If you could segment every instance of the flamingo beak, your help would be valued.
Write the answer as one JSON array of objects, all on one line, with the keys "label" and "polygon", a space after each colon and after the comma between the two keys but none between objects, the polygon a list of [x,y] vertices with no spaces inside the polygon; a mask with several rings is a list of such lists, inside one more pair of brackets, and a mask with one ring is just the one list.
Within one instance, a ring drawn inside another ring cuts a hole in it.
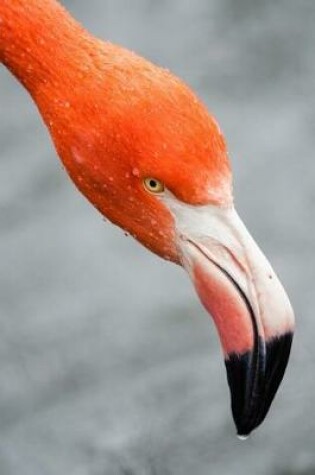
[{"label": "flamingo beak", "polygon": [[231,396],[232,413],[239,436],[246,436],[264,420],[283,377],[289,357],[294,327],[294,315],[288,297],[270,265],[250,235],[233,208],[225,209],[207,206],[187,210],[177,213],[178,243],[183,265],[189,273],[201,301],[215,322],[223,350]]}]

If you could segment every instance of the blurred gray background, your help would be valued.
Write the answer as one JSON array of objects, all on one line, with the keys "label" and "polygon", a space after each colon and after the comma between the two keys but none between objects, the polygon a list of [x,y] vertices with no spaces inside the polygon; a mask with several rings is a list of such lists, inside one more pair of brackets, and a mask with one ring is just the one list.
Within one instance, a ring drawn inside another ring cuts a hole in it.
[{"label": "blurred gray background", "polygon": [[287,375],[267,420],[246,443],[236,439],[230,411],[225,372],[215,331],[182,269],[158,259],[107,222],[76,191],[62,169],[31,99],[4,68],[0,68],[0,261],[0,475],[207,475],[211,474],[298,475],[315,474],[315,346],[315,246],[314,233],[315,170],[314,149],[315,121],[315,3],[311,0],[195,0],[133,0],[63,0],[73,14],[98,36],[120,43],[173,70],[190,83],[215,114],[227,137],[234,171],[236,203],[239,213],[279,274],[294,304],[298,323],[294,349]]}]

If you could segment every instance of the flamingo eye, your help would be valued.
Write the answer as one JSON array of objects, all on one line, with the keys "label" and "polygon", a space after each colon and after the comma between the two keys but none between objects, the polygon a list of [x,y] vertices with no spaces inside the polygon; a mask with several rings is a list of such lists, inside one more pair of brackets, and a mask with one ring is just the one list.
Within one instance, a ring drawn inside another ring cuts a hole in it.
[{"label": "flamingo eye", "polygon": [[143,182],[144,188],[151,193],[156,194],[161,194],[164,190],[164,183],[159,180],[155,178],[149,177],[148,177],[143,180]]}]

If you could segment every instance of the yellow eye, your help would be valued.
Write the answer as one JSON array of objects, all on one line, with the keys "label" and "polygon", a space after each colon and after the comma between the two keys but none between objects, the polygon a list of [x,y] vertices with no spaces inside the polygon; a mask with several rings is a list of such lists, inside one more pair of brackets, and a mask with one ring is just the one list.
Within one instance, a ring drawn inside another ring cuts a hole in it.
[{"label": "yellow eye", "polygon": [[143,184],[146,190],[154,194],[159,194],[163,192],[164,190],[164,183],[159,180],[155,178],[149,177],[148,177],[143,180]]}]

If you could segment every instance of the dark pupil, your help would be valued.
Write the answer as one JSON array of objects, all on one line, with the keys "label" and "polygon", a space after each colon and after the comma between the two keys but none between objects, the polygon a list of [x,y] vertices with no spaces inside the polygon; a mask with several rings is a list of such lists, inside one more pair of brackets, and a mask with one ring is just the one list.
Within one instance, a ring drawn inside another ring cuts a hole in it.
[{"label": "dark pupil", "polygon": [[150,182],[149,183],[151,188],[156,188],[157,186],[157,182],[154,180],[150,180]]}]

